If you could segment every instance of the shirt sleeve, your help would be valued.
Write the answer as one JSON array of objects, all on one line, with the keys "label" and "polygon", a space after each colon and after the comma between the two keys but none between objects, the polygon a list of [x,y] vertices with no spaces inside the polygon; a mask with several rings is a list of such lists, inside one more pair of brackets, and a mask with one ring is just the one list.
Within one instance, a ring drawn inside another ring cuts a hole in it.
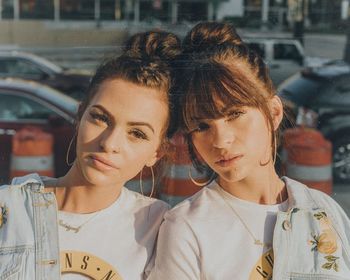
[{"label": "shirt sleeve", "polygon": [[[170,210],[170,205],[162,201],[157,200],[159,201],[153,205],[150,210],[150,216],[157,216],[160,220],[159,222],[155,223],[157,226],[157,232],[159,232],[159,228],[164,218],[165,213]],[[157,240],[154,245],[154,248],[151,256],[148,263],[145,268],[142,279],[148,279],[148,277],[155,264],[156,246]]]},{"label": "shirt sleeve", "polygon": [[148,280],[165,280],[163,279],[172,280],[200,280],[200,257],[199,252],[200,252],[197,240],[190,225],[184,220],[179,218],[172,218],[167,215],[166,219],[161,226],[159,233],[156,254],[155,265],[150,274]]}]

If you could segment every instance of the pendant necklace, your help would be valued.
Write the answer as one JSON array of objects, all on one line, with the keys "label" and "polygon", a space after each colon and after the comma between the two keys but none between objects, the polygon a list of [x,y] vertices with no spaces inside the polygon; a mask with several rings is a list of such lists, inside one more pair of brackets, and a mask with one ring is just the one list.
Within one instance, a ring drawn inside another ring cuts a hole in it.
[{"label": "pendant necklace", "polygon": [[[270,243],[265,243],[260,240],[261,239],[256,238],[246,223],[243,219],[238,213],[231,203],[229,203],[227,199],[223,189],[219,186],[219,193],[222,198],[227,206],[234,212],[235,216],[239,219],[241,223],[252,238],[254,241],[254,245],[270,248],[272,247],[272,244]],[[282,198],[281,193],[279,193],[279,197],[281,202],[282,202]]]}]

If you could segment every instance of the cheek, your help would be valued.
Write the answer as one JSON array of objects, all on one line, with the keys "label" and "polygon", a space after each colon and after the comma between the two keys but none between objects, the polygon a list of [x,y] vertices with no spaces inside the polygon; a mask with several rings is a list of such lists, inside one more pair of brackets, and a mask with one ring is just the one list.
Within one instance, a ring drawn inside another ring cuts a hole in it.
[{"label": "cheek", "polygon": [[203,158],[206,159],[206,154],[208,154],[210,147],[210,140],[209,142],[208,138],[206,142],[205,139],[201,139],[204,137],[200,137],[196,136],[198,137],[192,137],[192,142],[195,149],[194,148],[194,152],[199,159]]},{"label": "cheek", "polygon": [[268,128],[266,126],[264,123],[261,123],[250,127],[245,136],[243,140],[251,151],[255,151],[255,153],[259,153],[259,149],[263,154],[271,146],[271,142]]},{"label": "cheek", "polygon": [[85,121],[80,123],[78,131],[77,140],[78,146],[77,144],[77,149],[85,150],[86,147],[91,145],[95,143],[99,136],[102,132],[102,129],[97,127],[89,122]]}]

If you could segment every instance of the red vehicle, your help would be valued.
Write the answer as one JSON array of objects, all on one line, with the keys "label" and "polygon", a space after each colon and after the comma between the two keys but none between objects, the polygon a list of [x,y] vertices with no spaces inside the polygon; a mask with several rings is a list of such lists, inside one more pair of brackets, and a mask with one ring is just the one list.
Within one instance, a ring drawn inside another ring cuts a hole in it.
[{"label": "red vehicle", "polygon": [[67,150],[74,133],[74,121],[78,106],[78,102],[74,99],[64,94],[46,86],[33,82],[15,79],[0,79],[0,184],[7,183],[9,179],[11,153],[12,147],[12,138],[18,130],[28,126],[36,126],[52,134],[54,138],[54,154],[55,176],[62,176],[68,169],[65,159]]}]

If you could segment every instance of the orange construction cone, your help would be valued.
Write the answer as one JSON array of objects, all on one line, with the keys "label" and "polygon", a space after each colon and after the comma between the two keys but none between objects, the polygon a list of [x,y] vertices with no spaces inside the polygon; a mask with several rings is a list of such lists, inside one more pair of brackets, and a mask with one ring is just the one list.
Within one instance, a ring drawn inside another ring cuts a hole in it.
[{"label": "orange construction cone", "polygon": [[48,176],[54,176],[53,151],[53,137],[51,134],[47,133],[36,127],[26,127],[17,132],[13,137],[12,142],[12,150],[10,170],[10,178],[26,175],[26,174],[35,172],[41,175]]}]

